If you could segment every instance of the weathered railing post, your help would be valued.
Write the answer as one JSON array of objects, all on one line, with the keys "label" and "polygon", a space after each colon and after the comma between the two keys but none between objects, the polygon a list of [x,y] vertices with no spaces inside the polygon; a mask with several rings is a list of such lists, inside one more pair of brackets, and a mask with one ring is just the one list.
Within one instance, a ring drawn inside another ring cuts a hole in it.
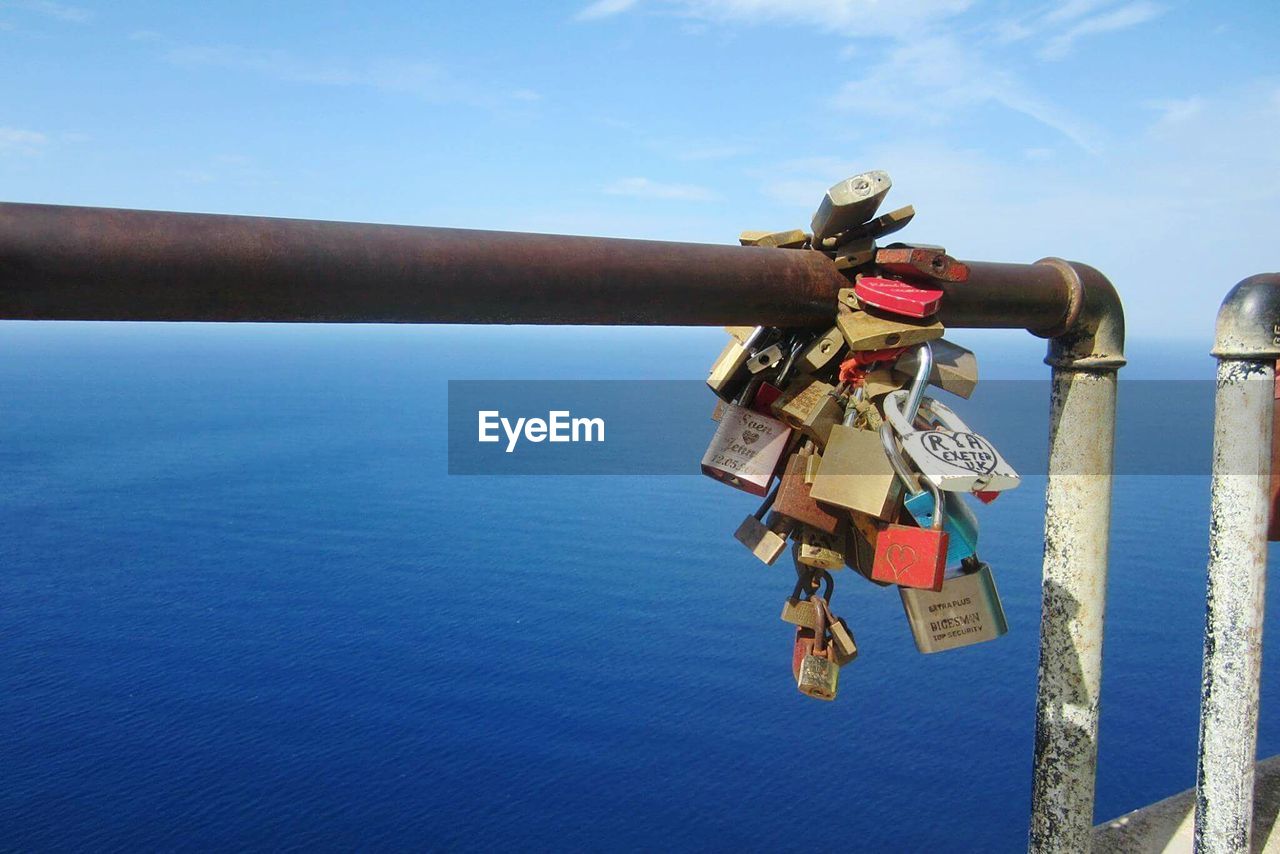
[{"label": "weathered railing post", "polygon": [[1050,435],[1035,748],[1029,850],[1037,852],[1087,852],[1093,822],[1102,641],[1105,612],[1117,382],[1117,372],[1123,365],[1123,313],[1117,296],[1100,274],[1088,267],[1063,265],[1074,277],[1076,315],[1067,322],[1072,332],[1053,336],[1046,361],[1053,368],[1050,413]]},{"label": "weathered railing post", "polygon": [[1207,600],[1195,822],[1195,849],[1208,853],[1250,851],[1263,624],[1274,396],[1275,364],[1280,354],[1280,273],[1244,279],[1226,296],[1218,314],[1213,354],[1218,360],[1212,469]]}]

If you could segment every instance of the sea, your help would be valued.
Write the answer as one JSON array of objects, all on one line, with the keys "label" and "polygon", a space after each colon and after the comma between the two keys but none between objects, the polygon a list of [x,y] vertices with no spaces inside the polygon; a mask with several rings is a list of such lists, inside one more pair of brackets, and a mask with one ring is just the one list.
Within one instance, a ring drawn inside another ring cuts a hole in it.
[{"label": "sea", "polygon": [[[833,607],[849,621],[861,654],[843,670],[835,703],[801,697],[790,674],[792,630],[777,617],[795,578],[786,560],[767,568],[731,537],[758,500],[700,475],[695,453],[686,472],[577,474],[450,474],[449,382],[472,380],[701,380],[724,340],[721,330],[46,323],[0,323],[0,849],[18,851],[276,850],[555,851],[1023,851],[1031,787],[1045,479],[1042,464],[1007,453],[1024,483],[978,512],[981,556],[995,571],[1010,631],[992,642],[928,656],[917,653],[896,592],[838,572]],[[1131,469],[1115,478],[1096,817],[1105,820],[1194,785],[1203,634],[1213,362],[1205,339],[1131,342],[1129,376],[1189,401],[1174,418],[1121,389],[1121,423],[1145,444],[1158,443],[1162,422],[1192,423],[1200,442],[1166,470]],[[1016,332],[955,333],[954,340],[978,351],[984,379],[1024,382],[1035,417],[1001,418],[971,401],[952,404],[997,445],[1048,429],[1044,341]],[[1265,663],[1259,755],[1280,753],[1280,684]],[[702,448],[716,425],[676,422]],[[1272,584],[1266,635],[1276,638],[1277,586]],[[665,403],[658,383],[645,408],[661,419]]]}]

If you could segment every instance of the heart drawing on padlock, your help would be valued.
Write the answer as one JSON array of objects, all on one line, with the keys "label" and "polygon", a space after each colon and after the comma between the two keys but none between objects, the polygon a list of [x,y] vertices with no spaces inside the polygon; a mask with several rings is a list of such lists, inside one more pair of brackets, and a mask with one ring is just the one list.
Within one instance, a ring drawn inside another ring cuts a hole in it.
[{"label": "heart drawing on padlock", "polygon": [[915,566],[918,560],[918,555],[915,549],[911,546],[898,543],[894,543],[885,550],[885,559],[894,576],[894,580],[898,581]]},{"label": "heart drawing on padlock", "polygon": [[744,430],[741,437],[746,444],[754,444],[760,437],[760,433],[750,430]]},{"label": "heart drawing on padlock", "polygon": [[998,457],[993,447],[982,437],[974,433],[964,432],[930,431],[922,434],[921,445],[930,455],[947,464],[980,474],[987,474],[995,470]]}]

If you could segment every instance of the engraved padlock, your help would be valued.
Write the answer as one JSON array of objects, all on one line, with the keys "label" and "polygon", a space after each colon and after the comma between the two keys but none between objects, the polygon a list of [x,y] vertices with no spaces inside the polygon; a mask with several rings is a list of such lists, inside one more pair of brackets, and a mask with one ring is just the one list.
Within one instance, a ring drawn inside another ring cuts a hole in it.
[{"label": "engraved padlock", "polygon": [[990,566],[972,556],[963,560],[960,571],[948,573],[939,591],[899,588],[902,602],[918,651],[927,654],[975,644],[994,639],[1007,633],[1008,627]]},{"label": "engraved padlock", "polygon": [[[834,581],[829,572],[815,572],[813,568],[796,563],[797,581],[790,596],[785,600],[780,617],[782,621],[804,628],[815,630],[820,627],[818,609],[819,600],[828,602],[834,592]],[[822,585],[823,595],[818,596],[816,587]]]},{"label": "engraved padlock", "polygon": [[[911,389],[892,392],[884,398],[884,415],[900,438],[903,450],[921,472],[922,477],[944,490],[953,492],[980,491],[998,492],[1016,487],[1021,479],[988,440],[969,429],[950,408],[923,395],[932,366],[931,351],[923,344],[916,375]],[[930,422],[930,429],[916,429],[914,415],[918,412]]]},{"label": "engraved padlock", "polygon": [[927,488],[932,492],[935,505],[941,507],[941,512],[935,513],[931,527],[927,528],[890,523],[879,532],[871,576],[873,580],[893,583],[903,587],[937,590],[941,589],[946,566],[949,536],[944,529],[945,509],[940,492],[934,484],[926,482]]},{"label": "engraved padlock", "polygon": [[824,446],[828,443],[832,428],[840,423],[844,414],[838,399],[834,397],[835,387],[825,381],[802,375],[796,379],[772,405],[773,414],[785,423]]},{"label": "engraved padlock", "polygon": [[[881,442],[893,468],[906,487],[904,507],[922,529],[933,527],[935,502],[934,489],[921,488],[916,472],[912,471],[900,452],[891,426],[885,423],[880,430]],[[964,558],[975,553],[978,537],[978,524],[976,518],[959,493],[942,493],[942,504],[944,511],[944,529],[948,535],[946,565],[956,565]]]},{"label": "engraved padlock", "polygon": [[892,279],[861,275],[854,284],[854,291],[861,305],[874,307],[893,314],[916,318],[926,318],[936,313],[944,294],[943,290]]},{"label": "engraved padlock", "polygon": [[743,397],[724,408],[711,442],[701,462],[702,473],[754,495],[764,496],[768,490],[779,462],[787,448],[792,429],[775,418],[757,412],[742,403],[747,395],[754,394],[755,386],[749,383],[743,391]]}]

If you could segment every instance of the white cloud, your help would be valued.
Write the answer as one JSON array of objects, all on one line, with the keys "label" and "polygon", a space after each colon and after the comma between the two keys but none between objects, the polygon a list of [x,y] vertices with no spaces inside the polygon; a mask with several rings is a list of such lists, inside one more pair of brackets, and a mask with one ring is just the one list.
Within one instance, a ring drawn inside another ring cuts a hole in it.
[{"label": "white cloud", "polygon": [[438,64],[423,60],[383,59],[355,62],[337,58],[304,57],[287,50],[268,48],[250,48],[233,45],[206,45],[175,42],[156,32],[142,31],[133,34],[132,40],[156,45],[164,61],[183,67],[211,67],[247,72],[290,83],[338,87],[358,87],[411,95],[433,103],[459,103],[496,109],[514,102],[532,103],[540,99],[540,94],[528,88],[519,88],[502,95],[493,94],[497,87],[484,86],[456,79]]},{"label": "white cloud", "polygon": [[1063,32],[1051,38],[1038,55],[1043,59],[1056,60],[1066,57],[1071,51],[1078,40],[1086,36],[1120,31],[1150,21],[1163,13],[1163,8],[1145,0],[1141,0],[1079,21]]},{"label": "white cloud", "polygon": [[684,184],[656,182],[644,177],[631,177],[618,180],[604,187],[602,191],[607,194],[656,199],[687,201],[708,201],[715,198],[715,194],[705,187]]},{"label": "white cloud", "polygon": [[865,78],[846,84],[835,98],[836,105],[848,110],[878,117],[889,116],[911,118],[918,122],[941,124],[963,110],[987,104],[995,104],[1024,115],[1060,133],[1081,148],[1092,153],[1100,150],[1100,134],[1092,125],[1037,94],[1012,73],[990,64],[978,52],[951,36],[922,37],[899,45]]},{"label": "white cloud", "polygon": [[93,13],[86,9],[48,0],[9,0],[0,4],[0,8],[11,8],[36,13],[68,23],[83,24],[93,19]]},{"label": "white cloud", "polygon": [[8,154],[23,155],[35,155],[45,150],[49,143],[49,138],[45,133],[15,128],[0,127],[0,155]]},{"label": "white cloud", "polygon": [[638,0],[598,0],[580,10],[574,17],[578,20],[594,20],[613,16],[628,10],[637,5]]}]

